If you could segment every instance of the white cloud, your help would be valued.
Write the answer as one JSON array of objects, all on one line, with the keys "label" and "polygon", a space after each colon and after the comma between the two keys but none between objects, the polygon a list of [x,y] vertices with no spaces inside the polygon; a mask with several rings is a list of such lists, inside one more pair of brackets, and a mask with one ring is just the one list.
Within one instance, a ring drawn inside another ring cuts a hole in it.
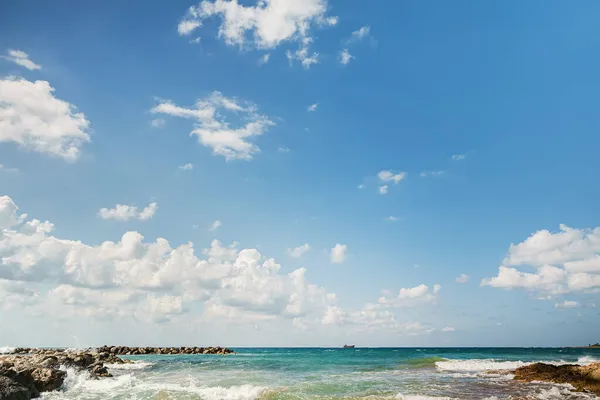
[{"label": "white cloud", "polygon": [[152,127],[157,128],[163,127],[165,124],[165,120],[161,118],[156,118],[158,119],[153,119],[150,124]]},{"label": "white cloud", "polygon": [[[17,215],[18,209],[10,197],[4,195],[0,200],[0,294],[2,300],[16,292],[23,292],[27,287],[19,281],[28,281],[30,286],[36,282],[54,285],[43,302],[52,314],[66,314],[57,311],[56,306],[76,316],[111,319],[131,316],[153,322],[163,322],[189,312],[186,303],[201,301],[205,304],[205,318],[225,312],[236,315],[249,314],[265,319],[276,317],[290,320],[298,318],[320,318],[327,306],[336,302],[336,296],[305,280],[306,269],[300,268],[288,274],[280,274],[281,267],[272,259],[266,259],[255,249],[238,250],[235,244],[224,246],[215,239],[203,253],[207,259],[198,259],[191,242],[174,248],[163,237],[149,243],[138,232],[126,232],[118,242],[107,241],[95,246],[76,241],[60,239],[51,235],[54,229],[53,224]],[[17,296],[10,303],[20,302]]]},{"label": "white cloud", "polygon": [[270,58],[270,53],[267,53],[265,54],[259,58],[259,65],[264,65],[269,62]]},{"label": "white cloud", "polygon": [[454,332],[455,330],[455,328],[453,327],[445,327],[440,330],[443,332]]},{"label": "white cloud", "polygon": [[293,52],[290,50],[286,50],[286,56],[291,66],[294,60],[300,61],[303,68],[308,69],[314,64],[319,63],[319,53],[314,52],[310,55],[309,48],[312,42],[312,38],[303,38],[301,46],[297,50]]},{"label": "white cloud", "polygon": [[181,170],[192,170],[193,168],[193,164],[189,163],[182,165],[178,167]]},{"label": "white cloud", "polygon": [[399,218],[394,216],[388,216],[386,219],[386,220],[391,222],[395,222],[399,220]]},{"label": "white cloud", "polygon": [[383,170],[379,172],[377,176],[380,181],[385,182],[394,182],[392,183],[397,184],[406,178],[406,173],[404,172],[400,172],[396,174],[389,170]]},{"label": "white cloud", "polygon": [[99,217],[106,220],[111,219],[121,221],[125,221],[135,219],[142,221],[144,221],[152,218],[158,209],[157,202],[153,202],[141,210],[139,210],[137,206],[117,204],[113,209],[104,208],[100,209],[98,213]]},{"label": "white cloud", "polygon": [[330,255],[331,263],[340,263],[344,262],[346,255],[347,245],[343,245],[338,243],[331,250]]},{"label": "white cloud", "polygon": [[[252,143],[252,139],[265,133],[275,123],[265,116],[258,114],[256,106],[245,103],[239,103],[235,98],[228,98],[215,91],[206,98],[198,100],[194,108],[186,108],[178,106],[169,101],[164,101],[152,109],[151,113],[158,113],[195,120],[195,124],[191,134],[197,136],[200,143],[205,146],[212,148],[213,154],[222,156],[229,160],[251,160],[260,150],[258,146]],[[224,113],[236,115],[236,119],[244,121],[239,128],[232,128],[226,119]]]},{"label": "white cloud", "polygon": [[38,81],[32,82],[25,79],[9,77],[5,79],[0,79],[0,142],[12,142],[28,150],[43,153],[62,158],[67,161],[74,161],[79,158],[82,145],[90,140],[89,133],[89,123],[84,114],[78,112],[72,104],[54,97],[54,90],[47,81]]},{"label": "white cloud", "polygon": [[191,40],[190,41],[191,44],[200,44],[201,42],[201,37],[196,37],[198,38],[195,38]]},{"label": "white cloud", "polygon": [[286,147],[280,147],[276,150],[280,153],[289,153],[290,151],[290,149]]},{"label": "white cloud", "polygon": [[370,29],[371,29],[369,25],[368,25],[361,27],[359,30],[353,31],[351,36],[350,41],[357,41],[361,40],[366,37],[370,35]]},{"label": "white cloud", "polygon": [[196,20],[185,19],[179,22],[177,29],[179,34],[182,35],[188,35],[190,34],[199,27],[201,26],[201,22]]},{"label": "white cloud", "polygon": [[326,15],[328,5],[326,0],[257,0],[254,5],[242,5],[236,1],[220,0],[205,0],[196,6],[190,7],[178,26],[178,32],[182,35],[188,35],[200,26],[203,21],[212,18],[220,19],[218,37],[222,39],[229,45],[260,49],[274,49],[284,42],[303,41],[310,38],[310,32],[313,28],[336,25],[338,21],[337,17],[330,17]]},{"label": "white cloud", "polygon": [[209,230],[210,231],[214,231],[221,227],[222,226],[222,222],[218,220],[216,220],[210,225]]},{"label": "white cloud", "polygon": [[383,195],[387,194],[389,189],[388,186],[389,185],[381,185],[383,186],[379,186],[378,191],[379,189],[379,194]]},{"label": "white cloud", "polygon": [[292,249],[288,247],[287,251],[289,255],[295,258],[299,258],[310,250],[310,244],[306,243],[302,245]]},{"label": "white cloud", "polygon": [[365,187],[365,185],[364,184],[360,184],[356,187],[359,189],[364,189]]},{"label": "white cloud", "polygon": [[315,103],[311,105],[307,108],[307,111],[312,112],[316,111],[319,105],[319,103]]},{"label": "white cloud", "polygon": [[455,161],[465,160],[466,158],[466,154],[455,154],[450,158]]},{"label": "white cloud", "polygon": [[557,309],[567,309],[580,307],[580,305],[579,303],[575,301],[570,301],[566,300],[561,303],[556,303],[554,307]]},{"label": "white cloud", "polygon": [[22,51],[18,50],[14,50],[10,49],[12,50],[8,50],[8,56],[2,56],[2,58],[17,64],[30,70],[37,70],[41,69],[41,66],[37,64],[30,60],[28,54]]},{"label": "white cloud", "polygon": [[456,282],[459,283],[467,283],[469,280],[470,276],[465,274],[461,274],[456,278]]},{"label": "white cloud", "polygon": [[441,289],[440,284],[435,284],[431,290],[427,285],[422,284],[412,288],[401,288],[398,294],[391,297],[389,293],[379,298],[378,303],[382,305],[393,307],[411,307],[423,303],[429,303],[433,302],[437,299],[437,295]]},{"label": "white cloud", "polygon": [[349,64],[352,59],[355,58],[355,57],[350,54],[348,50],[349,49],[343,49],[339,54],[339,59],[341,64],[345,65]]},{"label": "white cloud", "polygon": [[446,171],[445,171],[439,170],[441,171],[424,171],[420,173],[420,177],[439,177],[445,175]]},{"label": "white cloud", "polygon": [[[600,227],[592,229],[576,229],[560,224],[560,231],[553,233],[547,230],[539,230],[522,242],[517,244],[511,244],[496,277],[484,279],[482,285],[509,289],[520,288],[540,293],[541,295],[548,296],[572,292],[594,290],[600,288]],[[514,267],[529,266],[535,272],[523,272]]]},{"label": "white cloud", "polygon": [[0,171],[11,172],[17,172],[20,171],[16,168],[11,168],[7,167],[2,164],[0,164]]}]

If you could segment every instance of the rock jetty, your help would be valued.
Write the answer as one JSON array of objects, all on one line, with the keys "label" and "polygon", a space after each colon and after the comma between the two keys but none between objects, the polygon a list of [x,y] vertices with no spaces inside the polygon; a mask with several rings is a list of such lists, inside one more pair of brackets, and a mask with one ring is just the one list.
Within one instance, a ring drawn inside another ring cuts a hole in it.
[{"label": "rock jetty", "polygon": [[104,364],[115,364],[132,363],[132,361],[118,357],[129,355],[183,355],[187,354],[224,355],[235,353],[231,349],[220,347],[141,347],[115,346],[102,346],[88,351],[71,351],[64,349],[30,348],[17,348],[9,355],[0,355],[0,400],[27,400],[39,397],[41,392],[53,391],[61,387],[66,376],[65,368],[73,368],[79,371],[87,371],[92,379],[97,379],[112,376]]},{"label": "rock jetty", "polygon": [[[113,355],[150,355],[154,354],[175,355],[194,354],[225,355],[234,353],[234,351],[230,349],[218,346],[216,347],[139,347],[117,346],[107,346],[105,345],[93,350],[93,352],[101,353],[105,353]],[[60,349],[21,348],[16,348],[11,354],[45,354],[66,350]]]},{"label": "rock jetty", "polygon": [[131,363],[131,361],[122,359],[112,354],[104,352],[95,353],[81,352],[68,352],[61,350],[40,349],[36,352],[31,351],[35,349],[29,349],[28,355],[6,355],[0,356],[0,400],[26,400],[39,397],[41,392],[53,391],[61,387],[67,374],[64,370],[65,367],[88,372],[91,378],[112,377],[104,364],[116,364]]},{"label": "rock jetty", "polygon": [[514,371],[514,379],[527,382],[536,381],[540,381],[565,384],[571,384],[578,391],[590,392],[600,396],[600,363],[596,363],[585,366],[575,365],[559,365],[559,366],[542,363],[536,363],[526,366],[520,367]]}]

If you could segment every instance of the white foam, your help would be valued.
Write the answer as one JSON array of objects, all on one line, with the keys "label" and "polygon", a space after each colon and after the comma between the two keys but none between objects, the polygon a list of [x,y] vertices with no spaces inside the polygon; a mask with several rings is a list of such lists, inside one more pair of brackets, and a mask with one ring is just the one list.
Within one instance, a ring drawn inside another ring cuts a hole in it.
[{"label": "white foam", "polygon": [[471,371],[504,370],[512,370],[527,365],[532,364],[519,361],[498,361],[491,359],[471,359],[467,360],[453,360],[439,361],[435,363],[438,369],[444,371]]},{"label": "white foam", "polygon": [[14,352],[15,348],[16,347],[6,346],[0,346],[0,354],[11,354]]},{"label": "white foam", "polygon": [[142,388],[152,390],[174,392],[183,392],[197,394],[204,400],[256,400],[269,389],[267,387],[251,385],[247,385],[234,386],[227,388],[218,386],[214,387],[190,385],[186,386],[175,384],[144,384]]},{"label": "white foam", "polygon": [[583,357],[579,357],[577,361],[578,364],[588,364],[600,362],[600,359],[592,357],[593,356],[581,356]]},{"label": "white foam", "polygon": [[139,360],[137,361],[132,362],[134,363],[122,364],[103,364],[108,368],[114,370],[138,370],[148,368],[155,364],[152,363],[147,361],[143,361]]},{"label": "white foam", "polygon": [[584,356],[575,361],[568,362],[563,360],[553,361],[542,360],[529,362],[519,361],[503,361],[491,359],[481,359],[453,360],[439,361],[435,363],[438,370],[445,371],[464,371],[471,372],[495,370],[512,370],[539,362],[554,365],[574,364],[587,365],[600,361],[588,356]]},{"label": "white foam", "polygon": [[597,397],[594,395],[583,393],[575,393],[567,388],[555,386],[548,389],[544,389],[540,390],[540,392],[536,394],[536,398],[543,400],[561,400],[566,398],[581,399],[593,399]]}]

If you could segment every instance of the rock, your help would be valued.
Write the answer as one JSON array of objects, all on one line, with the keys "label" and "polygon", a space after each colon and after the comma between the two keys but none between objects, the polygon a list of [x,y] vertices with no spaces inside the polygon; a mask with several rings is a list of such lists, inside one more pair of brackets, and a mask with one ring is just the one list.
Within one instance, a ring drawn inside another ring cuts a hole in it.
[{"label": "rock", "polygon": [[11,379],[5,376],[0,376],[0,400],[28,400],[32,398],[30,390]]},{"label": "rock", "polygon": [[112,374],[109,373],[107,368],[103,365],[99,364],[93,367],[91,371],[92,375],[93,375],[97,377],[112,377]]},{"label": "rock", "polygon": [[596,363],[585,366],[573,365],[561,365],[557,366],[543,363],[537,363],[522,367],[514,371],[514,379],[528,382],[535,381],[541,381],[557,383],[567,383],[572,385],[579,391],[587,391],[592,392],[597,395],[600,395],[600,363]]},{"label": "rock", "polygon": [[60,388],[67,374],[66,372],[58,369],[48,368],[39,368],[33,370],[31,374],[34,380],[35,385],[38,391],[41,392],[52,391]]}]

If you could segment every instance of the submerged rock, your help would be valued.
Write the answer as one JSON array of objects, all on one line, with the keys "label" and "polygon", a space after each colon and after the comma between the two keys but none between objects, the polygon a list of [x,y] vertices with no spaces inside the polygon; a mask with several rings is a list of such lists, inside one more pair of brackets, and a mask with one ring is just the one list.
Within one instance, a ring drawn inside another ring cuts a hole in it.
[{"label": "submerged rock", "polygon": [[542,363],[536,363],[526,366],[520,367],[514,371],[514,379],[527,382],[536,381],[540,381],[556,383],[565,383],[570,384],[575,387],[577,391],[588,391],[600,396],[600,363],[596,363],[585,366],[581,366],[572,364],[559,366]]},{"label": "submerged rock", "polygon": [[31,394],[30,390],[11,379],[4,376],[0,376],[0,400],[28,400],[31,398]]}]

